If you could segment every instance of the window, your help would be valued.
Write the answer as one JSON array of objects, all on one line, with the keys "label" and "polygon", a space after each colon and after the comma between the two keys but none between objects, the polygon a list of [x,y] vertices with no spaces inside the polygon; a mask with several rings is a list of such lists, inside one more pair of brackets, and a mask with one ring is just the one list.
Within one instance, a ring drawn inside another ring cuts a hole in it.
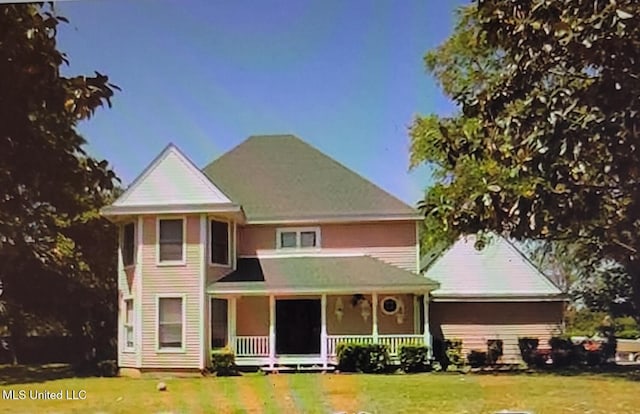
[{"label": "window", "polygon": [[320,247],[320,228],[294,228],[290,229],[277,229],[277,248],[281,249],[292,248],[316,248]]},{"label": "window", "polygon": [[228,308],[226,299],[219,299],[213,298],[211,301],[211,348],[223,348],[227,345],[228,331],[227,319],[228,315],[227,314]]},{"label": "window", "polygon": [[211,239],[210,246],[211,250],[210,255],[211,263],[214,264],[229,265],[229,224],[226,222],[211,220],[210,225],[210,235]]},{"label": "window", "polygon": [[184,262],[184,219],[161,219],[158,224],[159,262]]},{"label": "window", "polygon": [[162,297],[158,299],[158,349],[181,349],[183,346],[183,298],[179,297]]},{"label": "window", "polygon": [[135,223],[130,223],[125,225],[124,224],[122,235],[122,254],[123,262],[124,266],[130,266],[134,264],[135,258]]},{"label": "window", "polygon": [[133,299],[125,299],[124,302],[124,324],[123,324],[125,347],[126,350],[132,350],[134,347],[134,314]]}]

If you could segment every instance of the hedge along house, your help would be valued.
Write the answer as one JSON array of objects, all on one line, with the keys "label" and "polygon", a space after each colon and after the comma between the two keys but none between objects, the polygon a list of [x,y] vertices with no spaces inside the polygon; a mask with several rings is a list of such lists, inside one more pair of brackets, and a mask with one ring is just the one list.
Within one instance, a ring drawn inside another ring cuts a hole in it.
[{"label": "hedge along house", "polygon": [[335,362],[338,342],[384,343],[395,356],[402,344],[430,344],[429,297],[438,284],[420,274],[418,224],[423,217],[412,208],[292,135],[251,137],[201,170],[174,146],[170,144],[113,204],[103,209],[103,214],[120,227],[119,271],[119,342],[118,361],[120,368],[136,370],[197,370],[207,367],[212,349],[229,348],[235,352],[237,365],[263,366],[312,364],[326,366]]},{"label": "hedge along house", "polygon": [[491,340],[502,341],[504,353],[501,362],[521,362],[518,339],[524,337],[538,338],[541,349],[549,348],[548,340],[562,331],[563,316],[567,296],[553,283],[514,245],[503,237],[492,235],[484,249],[475,249],[475,235],[469,235],[458,240],[453,246],[430,257],[423,258],[423,270],[427,276],[439,282],[440,288],[432,292],[430,308],[430,328],[435,340],[454,339],[462,340],[464,355],[472,350],[487,351],[487,342]]}]

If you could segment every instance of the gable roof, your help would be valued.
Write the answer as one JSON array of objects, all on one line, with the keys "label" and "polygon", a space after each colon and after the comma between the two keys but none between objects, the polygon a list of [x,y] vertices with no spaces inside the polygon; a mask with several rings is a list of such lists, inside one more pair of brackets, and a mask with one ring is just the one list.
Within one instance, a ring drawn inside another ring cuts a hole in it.
[{"label": "gable roof", "polygon": [[427,291],[437,287],[437,283],[427,278],[389,264],[369,256],[356,256],[352,257],[293,257],[271,258],[239,258],[236,270],[208,286],[207,291],[211,293],[234,292],[307,292],[328,292],[363,293],[391,291],[395,292],[406,291],[414,292],[418,290]]},{"label": "gable roof", "polygon": [[343,218],[400,219],[410,220],[420,218],[420,214],[414,209],[300,139],[291,135],[273,135],[269,136],[253,136],[211,163],[203,169],[205,174],[235,201],[242,206],[249,222],[265,222],[339,219]]},{"label": "gable roof", "polygon": [[102,212],[107,216],[113,215],[160,211],[176,212],[185,211],[195,211],[201,209],[208,211],[239,211],[239,207],[226,195],[218,188],[173,144],[169,144],[150,164],[112,205],[104,208]]},{"label": "gable roof", "polygon": [[503,237],[496,235],[482,250],[478,250],[474,247],[476,238],[473,234],[460,239],[447,251],[440,255],[426,271],[426,275],[440,283],[440,288],[431,293],[435,299],[456,298],[501,298],[544,299],[555,298],[559,300],[564,300],[563,293],[513,245]]}]

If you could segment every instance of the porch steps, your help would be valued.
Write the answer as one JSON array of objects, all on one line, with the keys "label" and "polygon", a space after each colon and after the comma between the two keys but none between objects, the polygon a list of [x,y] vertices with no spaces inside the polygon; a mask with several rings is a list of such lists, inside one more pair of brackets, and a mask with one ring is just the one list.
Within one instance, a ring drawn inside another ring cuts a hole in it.
[{"label": "porch steps", "polygon": [[310,365],[299,364],[295,365],[283,365],[271,367],[269,365],[260,367],[261,371],[267,374],[271,373],[288,372],[330,372],[335,370],[335,366],[331,365],[326,366],[316,365]]}]

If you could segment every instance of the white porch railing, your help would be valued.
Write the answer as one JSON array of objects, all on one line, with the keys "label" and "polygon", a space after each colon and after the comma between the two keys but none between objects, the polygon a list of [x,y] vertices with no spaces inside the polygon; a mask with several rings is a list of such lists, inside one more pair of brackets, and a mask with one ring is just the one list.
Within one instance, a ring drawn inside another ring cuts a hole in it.
[{"label": "white porch railing", "polygon": [[389,348],[389,353],[392,357],[398,355],[400,346],[409,344],[416,345],[424,344],[424,336],[420,334],[401,334],[397,335],[378,335],[378,339],[374,341],[373,335],[331,335],[327,336],[328,347],[327,348],[327,352],[329,356],[336,356],[337,346],[340,343],[347,343],[368,344],[377,343],[387,345]]},{"label": "white porch railing", "polygon": [[235,355],[240,357],[257,356],[269,356],[269,336],[235,336]]}]

